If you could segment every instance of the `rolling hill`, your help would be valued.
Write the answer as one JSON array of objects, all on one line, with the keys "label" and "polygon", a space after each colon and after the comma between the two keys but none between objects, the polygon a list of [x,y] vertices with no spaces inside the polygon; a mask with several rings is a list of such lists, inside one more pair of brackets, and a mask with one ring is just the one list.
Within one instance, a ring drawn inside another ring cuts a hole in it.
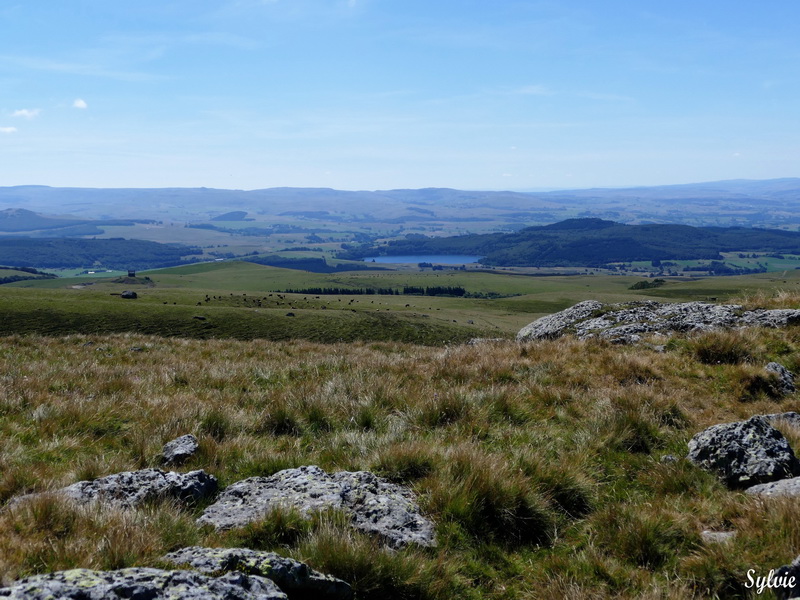
[{"label": "rolling hill", "polygon": [[377,246],[364,246],[346,251],[339,257],[353,260],[370,256],[461,254],[482,255],[481,264],[497,266],[599,266],[615,262],[704,259],[722,260],[721,252],[753,252],[800,253],[800,232],[733,227],[693,227],[685,225],[627,225],[605,220],[591,219],[571,219],[550,225],[529,227],[510,234],[467,235],[442,238],[428,238],[416,235]]}]

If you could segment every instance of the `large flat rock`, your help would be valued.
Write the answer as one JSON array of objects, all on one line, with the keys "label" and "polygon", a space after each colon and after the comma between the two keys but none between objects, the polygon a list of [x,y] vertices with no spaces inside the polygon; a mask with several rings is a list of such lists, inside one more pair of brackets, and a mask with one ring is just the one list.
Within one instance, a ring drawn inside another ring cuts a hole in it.
[{"label": "large flat rock", "polygon": [[636,343],[644,335],[657,333],[668,335],[677,332],[689,332],[751,326],[780,327],[800,322],[800,310],[792,309],[759,310],[747,311],[740,305],[722,305],[699,302],[673,303],[661,303],[653,301],[640,301],[607,305],[596,301],[585,301],[563,311],[540,318],[521,329],[517,335],[517,340],[523,342],[541,339],[551,339],[571,334],[580,339],[598,337],[618,343]]},{"label": "large flat rock", "polygon": [[350,515],[354,528],[379,535],[392,547],[400,547],[410,543],[428,546],[435,545],[434,524],[421,514],[414,494],[411,490],[384,480],[368,472],[339,472],[330,474],[315,465],[281,471],[269,477],[254,477],[235,483],[222,492],[217,501],[206,509],[198,520],[198,524],[209,524],[219,529],[238,527],[262,518],[276,508],[294,508],[304,514],[331,509],[342,510]]}]

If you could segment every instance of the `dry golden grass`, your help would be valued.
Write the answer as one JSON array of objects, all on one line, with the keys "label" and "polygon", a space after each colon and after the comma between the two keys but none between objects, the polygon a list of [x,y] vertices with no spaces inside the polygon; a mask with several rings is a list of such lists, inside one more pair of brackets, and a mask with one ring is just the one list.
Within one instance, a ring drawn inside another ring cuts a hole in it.
[{"label": "dry golden grass", "polygon": [[[746,568],[767,570],[789,562],[800,549],[800,509],[790,502],[761,502],[723,488],[713,477],[684,462],[660,463],[663,454],[684,455],[691,435],[712,424],[800,408],[798,400],[773,393],[762,365],[775,359],[797,370],[800,332],[790,329],[699,336],[671,341],[666,352],[569,339],[520,345],[510,342],[435,348],[393,343],[322,344],[168,339],[130,335],[99,337],[11,337],[0,340],[0,504],[19,494],[45,490],[124,470],[155,466],[163,443],[188,432],[198,435],[201,450],[184,469],[205,468],[226,485],[243,478],[312,463],[329,470],[371,470],[416,489],[423,507],[437,522],[440,549],[386,553],[367,536],[352,532],[334,516],[322,516],[309,525],[284,514],[244,532],[222,535],[194,526],[197,511],[160,503],[130,512],[71,507],[47,497],[0,512],[0,577],[6,582],[29,573],[79,566],[97,568],[156,564],[163,553],[186,544],[237,545],[245,542],[292,554],[355,583],[360,598],[657,598],[745,596]],[[728,528],[741,532],[726,550],[701,542],[700,530]],[[800,436],[789,427],[785,429],[792,442]],[[708,360],[716,352],[731,360]]]}]

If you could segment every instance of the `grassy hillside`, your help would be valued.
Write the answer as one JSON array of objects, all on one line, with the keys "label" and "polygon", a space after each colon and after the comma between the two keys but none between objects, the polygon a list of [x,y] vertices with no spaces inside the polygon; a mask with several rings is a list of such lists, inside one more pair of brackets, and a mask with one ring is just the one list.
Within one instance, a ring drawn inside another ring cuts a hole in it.
[{"label": "grassy hillside", "polygon": [[[800,505],[795,501],[759,500],[724,488],[715,478],[684,461],[661,462],[664,455],[684,456],[689,438],[703,427],[759,414],[800,409],[796,396],[783,398],[773,392],[762,365],[776,359],[796,372],[800,369],[800,329],[713,333],[671,342],[665,352],[566,339],[520,346],[512,342],[438,348],[398,343],[319,344],[303,342],[172,339],[134,335],[13,336],[0,339],[0,504],[21,493],[45,490],[120,471],[155,466],[162,443],[189,431],[199,437],[201,450],[184,469],[206,468],[226,485],[252,475],[268,475],[288,467],[315,464],[329,470],[370,470],[413,488],[437,527],[439,547],[388,552],[368,536],[353,532],[332,514],[307,521],[282,512],[241,530],[219,533],[193,524],[201,507],[185,509],[157,502],[135,512],[73,508],[48,498],[0,512],[0,577],[4,583],[26,574],[76,567],[105,568],[156,564],[164,552],[193,544],[270,549],[302,559],[353,584],[359,599],[745,598],[748,568],[762,573],[793,560],[799,549]],[[738,531],[726,546],[703,541],[700,534],[704,529]],[[715,347],[736,358],[722,363],[706,358]],[[795,448],[800,448],[800,430],[783,428]],[[800,296],[784,294],[780,305],[798,305]]]},{"label": "grassy hillside", "polygon": [[[602,275],[537,277],[499,272],[422,272],[400,271],[323,274],[268,267],[241,261],[197,264],[140,273],[138,278],[68,278],[22,281],[0,287],[0,309],[6,317],[0,323],[0,334],[31,333],[52,335],[130,332],[205,339],[220,338],[285,340],[297,338],[322,342],[365,340],[388,340],[432,344],[456,343],[475,337],[513,337],[519,329],[537,317],[560,310],[586,299],[616,302],[638,299],[669,301],[723,299],[760,290],[794,290],[800,287],[800,271],[750,276],[691,279],[670,277],[664,286],[649,290],[630,290],[642,278]],[[318,287],[333,287],[357,290],[385,288],[401,289],[405,286],[460,286],[472,294],[501,294],[495,299],[416,296],[278,294],[279,290]],[[140,296],[135,300],[124,300],[117,294],[132,289]]]}]

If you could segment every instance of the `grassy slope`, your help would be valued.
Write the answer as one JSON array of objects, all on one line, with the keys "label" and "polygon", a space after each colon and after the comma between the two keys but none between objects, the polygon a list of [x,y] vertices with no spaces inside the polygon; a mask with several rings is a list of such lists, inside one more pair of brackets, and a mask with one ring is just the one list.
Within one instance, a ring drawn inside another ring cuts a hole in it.
[{"label": "grassy slope", "polygon": [[[502,273],[470,272],[348,272],[336,274],[318,274],[239,262],[218,262],[139,273],[151,278],[134,283],[114,283],[112,279],[67,278],[16,283],[0,287],[0,308],[7,317],[0,322],[1,334],[33,332],[50,334],[135,332],[171,336],[204,338],[217,337],[280,339],[301,338],[315,341],[390,340],[432,344],[463,341],[472,337],[509,337],[533,319],[590,298],[610,302],[638,299],[671,300],[720,300],[751,290],[796,289],[800,283],[800,271],[752,276],[695,279],[677,278],[654,290],[632,291],[627,288],[642,278],[601,275],[536,277]],[[397,289],[406,286],[463,286],[468,292],[516,295],[492,300],[464,298],[355,295],[351,296],[269,295],[272,290],[318,287],[370,288],[391,287]],[[131,302],[110,294],[133,288],[141,297]]]},{"label": "grassy slope", "polygon": [[[131,565],[156,565],[163,552],[188,544],[262,547],[299,557],[354,584],[360,598],[629,598],[744,597],[747,568],[763,573],[794,558],[800,536],[800,504],[758,500],[723,488],[714,478],[685,462],[661,463],[663,454],[684,455],[690,437],[703,427],[760,413],[800,409],[797,399],[774,395],[761,365],[774,358],[796,371],[800,368],[800,329],[703,335],[694,340],[672,342],[666,352],[570,340],[521,345],[507,343],[435,348],[393,343],[319,345],[305,342],[168,339],[130,335],[47,338],[14,336],[0,339],[0,441],[0,503],[19,493],[42,490],[127,469],[155,466],[162,443],[189,431],[199,436],[202,450],[184,469],[206,468],[226,485],[248,476],[267,475],[287,467],[314,463],[328,469],[368,469],[413,487],[437,525],[440,548],[386,553],[369,537],[354,533],[330,515],[308,524],[290,515],[275,515],[251,527],[221,535],[193,524],[198,510],[156,504],[131,513],[73,509],[47,498],[0,514],[0,577],[7,581],[23,574],[73,567],[116,568]],[[705,529],[740,531],[728,547],[703,542],[699,534]],[[697,359],[736,347],[736,364]],[[800,431],[785,430],[797,448]],[[796,306],[796,296],[783,299]]]}]

